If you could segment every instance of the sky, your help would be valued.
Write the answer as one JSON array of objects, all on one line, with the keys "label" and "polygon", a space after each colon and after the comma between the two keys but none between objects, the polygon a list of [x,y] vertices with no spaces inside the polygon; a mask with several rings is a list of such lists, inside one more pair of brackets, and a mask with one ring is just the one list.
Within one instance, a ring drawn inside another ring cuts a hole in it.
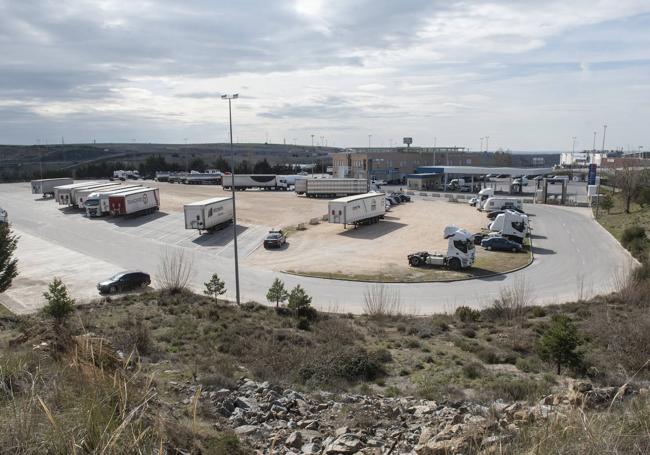
[{"label": "sky", "polygon": [[595,131],[597,148],[601,148],[606,123],[606,148],[649,149],[648,120],[650,116],[650,0],[454,0],[211,0],[124,0],[0,0],[0,144],[114,142],[200,143],[228,141],[228,104],[219,95],[238,93],[240,98],[232,102],[233,138],[236,142],[312,143],[340,147],[400,145],[404,136],[413,137],[413,145],[521,150],[572,150],[574,136],[576,150],[592,149]]}]

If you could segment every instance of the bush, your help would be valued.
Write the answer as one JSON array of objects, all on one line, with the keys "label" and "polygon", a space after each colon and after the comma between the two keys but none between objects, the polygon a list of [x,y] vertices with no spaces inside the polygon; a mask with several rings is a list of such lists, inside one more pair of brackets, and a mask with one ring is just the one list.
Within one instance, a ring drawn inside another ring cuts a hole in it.
[{"label": "bush", "polygon": [[312,299],[304,290],[300,285],[297,285],[291,292],[289,296],[287,308],[291,311],[294,316],[298,318],[304,318],[310,321],[314,321],[317,317],[317,312],[310,304]]},{"label": "bush", "polygon": [[143,319],[141,315],[134,316],[128,315],[118,325],[121,329],[117,334],[113,336],[113,340],[116,346],[128,354],[135,349],[140,355],[148,355],[152,353],[154,349],[154,345],[148,324]]},{"label": "bush", "polygon": [[466,306],[459,306],[455,312],[455,317],[459,319],[462,322],[478,322],[481,316],[480,311],[471,308]]},{"label": "bush", "polygon": [[476,336],[476,331],[472,328],[464,328],[461,333],[466,337],[471,338],[475,338]]},{"label": "bush", "polygon": [[463,366],[462,370],[465,377],[469,379],[475,379],[481,377],[485,371],[485,367],[480,363],[476,362],[472,362]]},{"label": "bush", "polygon": [[547,315],[546,310],[542,307],[538,306],[534,306],[531,310],[531,316],[535,318],[539,318],[544,317]]},{"label": "bush", "polygon": [[48,303],[43,307],[42,312],[46,315],[54,319],[56,323],[61,324],[65,322],[74,311],[74,301],[69,295],[66,287],[59,278],[54,278],[48,287],[48,291],[43,294]]},{"label": "bush", "polygon": [[626,228],[625,228],[621,236],[621,243],[625,248],[629,250],[632,255],[638,258],[643,256],[648,247],[648,239],[645,230],[642,226],[631,226]]},{"label": "bush", "polygon": [[515,364],[518,369],[523,372],[528,373],[538,373],[540,370],[539,364],[531,359],[521,357],[516,360]]},{"label": "bush", "polygon": [[537,352],[541,359],[554,363],[557,368],[557,374],[560,374],[562,365],[575,368],[581,364],[582,356],[577,350],[581,342],[578,335],[577,329],[569,317],[562,315],[555,315],[552,320],[552,324],[539,341],[537,345]]}]

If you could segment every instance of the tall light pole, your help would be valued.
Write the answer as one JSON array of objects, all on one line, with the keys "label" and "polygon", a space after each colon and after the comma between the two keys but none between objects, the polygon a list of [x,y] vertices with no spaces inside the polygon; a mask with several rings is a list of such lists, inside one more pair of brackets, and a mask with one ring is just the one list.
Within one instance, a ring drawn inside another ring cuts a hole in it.
[{"label": "tall light pole", "polygon": [[489,145],[489,140],[490,136],[486,136],[485,139],[486,141],[485,150],[487,154],[489,147],[488,143]]},{"label": "tall light pole", "polygon": [[572,160],[575,153],[576,138],[574,135],[572,138]]},{"label": "tall light pole", "polygon": [[313,150],[314,144],[314,134],[311,134],[311,144]]},{"label": "tall light pole", "polygon": [[480,151],[483,152],[483,143],[484,137],[481,137],[480,140],[481,140]]},{"label": "tall light pole", "polygon": [[231,187],[232,197],[233,219],[233,231],[234,253],[235,272],[236,294],[236,302],[239,307],[240,304],[240,287],[239,280],[238,257],[237,232],[235,193],[235,164],[233,143],[232,120],[232,116],[231,101],[238,98],[238,94],[226,95],[221,95],[221,99],[228,100],[229,114],[230,147],[231,157]]},{"label": "tall light pole", "polygon": [[367,179],[368,191],[370,191],[370,183],[371,179],[370,174],[370,165],[371,161],[370,156],[371,144],[372,134],[368,134],[368,150],[366,163]]},{"label": "tall light pole", "polygon": [[602,148],[602,153],[605,153],[605,142],[606,136],[607,124],[603,125],[603,131]]}]

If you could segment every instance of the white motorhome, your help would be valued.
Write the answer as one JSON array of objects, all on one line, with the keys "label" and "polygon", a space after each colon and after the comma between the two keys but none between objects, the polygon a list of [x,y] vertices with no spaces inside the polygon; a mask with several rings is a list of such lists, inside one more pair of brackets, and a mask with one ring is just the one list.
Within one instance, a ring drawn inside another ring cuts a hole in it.
[{"label": "white motorhome", "polygon": [[100,192],[92,192],[85,200],[84,205],[88,217],[100,217],[109,214],[110,209],[109,206],[109,195],[127,192],[143,187],[140,185],[134,184],[136,185],[120,185],[114,189],[104,190]]},{"label": "white motorhome", "polygon": [[510,209],[514,208],[519,210],[523,210],[523,202],[520,198],[504,197],[490,197],[485,200],[482,206],[477,207],[478,209],[483,211],[490,212],[501,210]]},{"label": "white motorhome", "polygon": [[185,229],[207,230],[213,230],[221,228],[232,222],[233,218],[232,201],[232,197],[217,197],[187,204],[184,205]]},{"label": "white motorhome", "polygon": [[493,222],[490,223],[488,227],[490,231],[500,233],[502,236],[522,244],[529,231],[529,227],[528,216],[511,210],[506,210],[505,212],[498,215]]},{"label": "white motorhome", "polygon": [[31,182],[32,194],[41,194],[44,198],[49,195],[53,197],[54,195],[54,188],[58,186],[73,184],[74,180],[71,178],[52,178],[50,179],[46,179],[32,180]]},{"label": "white motorhome", "polygon": [[385,193],[368,193],[340,198],[329,201],[328,208],[329,218],[328,216],[329,223],[343,224],[346,225],[350,224],[355,226],[376,223],[385,215]]},{"label": "white motorhome", "polygon": [[446,253],[439,253],[419,252],[408,255],[409,264],[414,267],[417,267],[425,265],[442,266],[455,270],[471,267],[475,260],[475,248],[472,234],[465,230],[453,225],[445,227],[443,234],[444,238],[448,240],[448,247]]},{"label": "white motorhome", "polygon": [[72,190],[78,188],[87,187],[99,184],[99,182],[93,181],[89,181],[85,182],[82,182],[64,185],[58,186],[54,188],[54,197],[59,205],[69,205],[71,200],[71,194]]}]

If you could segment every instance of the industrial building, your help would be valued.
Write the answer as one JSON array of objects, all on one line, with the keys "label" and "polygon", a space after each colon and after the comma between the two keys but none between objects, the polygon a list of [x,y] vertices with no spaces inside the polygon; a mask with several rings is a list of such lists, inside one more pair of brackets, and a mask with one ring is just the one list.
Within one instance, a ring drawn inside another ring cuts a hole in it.
[{"label": "industrial building", "polygon": [[501,175],[513,178],[524,176],[532,176],[549,174],[553,172],[553,167],[537,168],[501,167],[452,166],[419,166],[415,174],[411,174],[406,177],[408,188],[414,190],[439,190],[444,191],[452,179],[463,179],[473,187],[475,183],[483,181],[486,175]]}]

